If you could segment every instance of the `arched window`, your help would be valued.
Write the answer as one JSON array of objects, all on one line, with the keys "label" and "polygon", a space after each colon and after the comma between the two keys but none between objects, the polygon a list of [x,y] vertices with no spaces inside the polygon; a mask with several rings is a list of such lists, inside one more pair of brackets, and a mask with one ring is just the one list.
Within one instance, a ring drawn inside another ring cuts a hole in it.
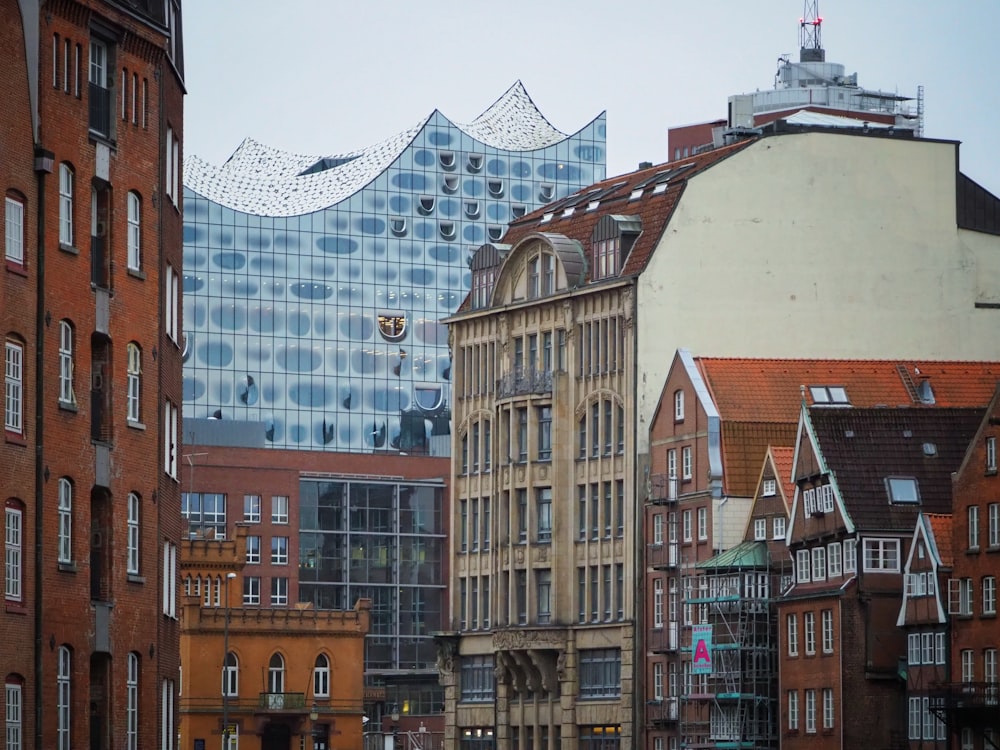
[{"label": "arched window", "polygon": [[58,521],[58,563],[72,563],[73,559],[72,552],[72,518],[73,486],[71,481],[65,477],[60,477],[58,484],[58,505],[57,509]]},{"label": "arched window", "polygon": [[21,676],[13,673],[7,675],[5,679],[6,713],[6,748],[21,748],[23,733],[23,689],[24,681]]},{"label": "arched window", "polygon": [[128,245],[127,260],[128,269],[138,271],[141,267],[141,201],[138,194],[134,191],[127,194],[127,241]]},{"label": "arched window", "polygon": [[72,655],[69,647],[63,645],[58,648],[57,659],[57,750],[71,750],[71,677]]},{"label": "arched window", "polygon": [[129,422],[139,423],[141,419],[141,351],[137,343],[131,342],[127,346],[127,418]]},{"label": "arched window", "polygon": [[274,653],[269,661],[268,676],[268,692],[273,693],[284,693],[284,683],[285,671],[284,658],[278,653]]},{"label": "arched window", "polygon": [[140,657],[134,652],[129,652],[127,659],[126,692],[126,750],[138,750],[138,734],[139,704],[138,697]]},{"label": "arched window", "polygon": [[226,656],[223,669],[222,694],[230,697],[234,697],[238,695],[238,660],[236,656],[233,652],[229,652]]},{"label": "arched window", "polygon": [[72,247],[74,241],[73,208],[74,174],[73,169],[67,163],[61,163],[59,170],[59,240],[61,244]]},{"label": "arched window", "polygon": [[316,659],[314,667],[314,684],[313,689],[314,693],[314,697],[329,697],[330,679],[330,663],[328,657],[321,653]]}]

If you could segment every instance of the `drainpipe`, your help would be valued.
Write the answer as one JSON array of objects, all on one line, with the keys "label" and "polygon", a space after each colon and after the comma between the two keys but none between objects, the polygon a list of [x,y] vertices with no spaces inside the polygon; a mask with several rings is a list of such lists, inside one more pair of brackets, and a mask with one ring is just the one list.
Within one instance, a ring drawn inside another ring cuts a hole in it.
[{"label": "drainpipe", "polygon": [[45,176],[53,172],[54,154],[36,143],[34,157],[37,188],[37,252],[35,274],[36,282],[35,381],[35,466],[34,495],[35,511],[34,600],[35,734],[35,746],[41,748],[44,723],[42,687],[45,677],[43,663],[43,618],[42,613],[43,591],[43,512],[45,471],[43,450],[44,384],[44,373],[45,290]]}]

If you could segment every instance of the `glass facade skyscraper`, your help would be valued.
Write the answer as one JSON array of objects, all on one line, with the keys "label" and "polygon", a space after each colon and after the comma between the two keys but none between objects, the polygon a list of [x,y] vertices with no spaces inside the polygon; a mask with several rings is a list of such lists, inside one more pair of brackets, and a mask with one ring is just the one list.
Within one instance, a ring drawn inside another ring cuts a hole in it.
[{"label": "glass facade skyscraper", "polygon": [[262,423],[268,447],[349,452],[394,451],[416,454],[444,454],[449,430],[451,368],[446,327],[439,322],[455,311],[470,289],[469,260],[480,245],[501,242],[508,221],[605,177],[605,119],[603,113],[573,135],[562,134],[547,122],[518,82],[470,125],[456,125],[437,110],[414,127],[375,146],[336,156],[304,156],[280,152],[248,140],[219,168],[190,157],[185,164],[184,219],[184,416]]}]

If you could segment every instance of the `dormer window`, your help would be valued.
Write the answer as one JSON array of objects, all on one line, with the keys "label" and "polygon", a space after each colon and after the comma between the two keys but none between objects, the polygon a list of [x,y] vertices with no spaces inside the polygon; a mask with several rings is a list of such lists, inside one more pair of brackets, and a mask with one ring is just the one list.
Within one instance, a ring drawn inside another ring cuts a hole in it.
[{"label": "dormer window", "polygon": [[595,242],[593,252],[593,279],[600,279],[607,278],[616,274],[619,264],[620,258],[618,237]]},{"label": "dormer window", "polygon": [[468,172],[476,173],[480,172],[482,168],[484,160],[484,156],[481,154],[468,154],[467,166]]},{"label": "dormer window", "polygon": [[378,325],[380,333],[386,341],[395,342],[402,340],[405,337],[407,324],[406,315],[398,313],[382,313],[378,315]]},{"label": "dormer window", "polygon": [[472,272],[473,309],[481,309],[486,308],[489,304],[490,295],[495,282],[495,269],[489,268]]},{"label": "dormer window", "polygon": [[599,220],[591,235],[591,269],[590,274],[593,281],[614,277],[620,273],[625,258],[631,249],[641,230],[641,221],[636,217],[605,215]]},{"label": "dormer window", "polygon": [[454,151],[443,151],[439,153],[439,161],[443,169],[450,170],[454,169],[456,164],[456,159]]},{"label": "dormer window", "polygon": [[487,182],[487,189],[491,196],[498,198],[503,197],[504,193],[504,185],[503,180],[497,179],[489,179]]},{"label": "dormer window", "polygon": [[891,477],[886,477],[885,481],[890,503],[897,504],[917,504],[920,500],[917,480],[912,477]]},{"label": "dormer window", "polygon": [[459,183],[459,179],[457,175],[447,175],[443,176],[442,189],[446,194],[453,194],[458,191]]}]

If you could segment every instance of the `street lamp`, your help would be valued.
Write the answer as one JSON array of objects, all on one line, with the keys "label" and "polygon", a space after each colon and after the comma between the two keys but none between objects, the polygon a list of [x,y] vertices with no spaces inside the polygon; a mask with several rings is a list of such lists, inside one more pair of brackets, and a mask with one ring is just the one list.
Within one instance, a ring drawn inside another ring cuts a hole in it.
[{"label": "street lamp", "polygon": [[223,741],[223,750],[229,750],[229,733],[228,700],[231,683],[228,667],[229,645],[230,597],[229,583],[238,576],[234,571],[226,574],[225,589],[224,634],[223,687],[222,697],[223,725],[222,735]]}]

